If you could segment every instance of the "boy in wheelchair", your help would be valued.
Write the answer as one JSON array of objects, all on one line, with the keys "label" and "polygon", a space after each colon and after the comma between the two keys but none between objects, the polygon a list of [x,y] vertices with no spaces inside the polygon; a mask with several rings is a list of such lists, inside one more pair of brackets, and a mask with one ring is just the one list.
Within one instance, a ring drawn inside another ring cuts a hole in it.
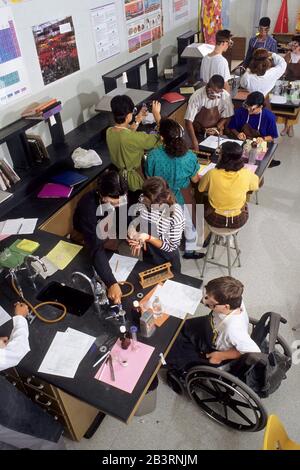
[{"label": "boy in wheelchair", "polygon": [[183,371],[189,366],[203,364],[219,365],[224,361],[238,359],[243,353],[259,353],[260,349],[257,345],[251,338],[248,331],[249,319],[242,298],[243,291],[244,287],[242,283],[230,276],[215,279],[209,282],[204,289],[202,303],[211,309],[210,315],[193,319],[187,320],[180,334],[169,353],[167,358],[168,368]]}]

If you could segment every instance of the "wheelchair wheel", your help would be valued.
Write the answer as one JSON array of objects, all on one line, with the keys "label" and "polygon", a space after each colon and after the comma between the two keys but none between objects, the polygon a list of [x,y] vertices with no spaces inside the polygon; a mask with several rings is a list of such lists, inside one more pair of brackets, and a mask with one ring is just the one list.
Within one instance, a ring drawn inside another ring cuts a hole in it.
[{"label": "wheelchair wheel", "polygon": [[189,397],[211,418],[221,424],[240,431],[249,431],[254,432],[262,430],[265,426],[267,422],[267,412],[260,399],[256,393],[240,380],[231,374],[222,370],[208,366],[198,366],[190,369],[186,376],[186,386]]}]

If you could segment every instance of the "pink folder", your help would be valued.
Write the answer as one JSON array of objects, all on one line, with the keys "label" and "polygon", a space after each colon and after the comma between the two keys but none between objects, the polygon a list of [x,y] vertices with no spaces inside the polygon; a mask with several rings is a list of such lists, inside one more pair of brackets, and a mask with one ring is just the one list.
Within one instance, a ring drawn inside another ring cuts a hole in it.
[{"label": "pink folder", "polygon": [[[132,342],[127,350],[123,350],[120,345],[119,341],[117,341],[111,351],[113,362],[113,366],[115,378],[115,382],[111,379],[110,368],[108,362],[103,365],[102,363],[94,378],[105,383],[129,393],[133,391],[155,348],[140,342],[136,342],[136,349],[132,350]],[[120,362],[125,360],[129,364],[126,366],[121,365]]]},{"label": "pink folder", "polygon": [[36,197],[41,198],[68,198],[70,195],[73,189],[72,187],[65,186],[61,184],[51,183],[46,183]]}]

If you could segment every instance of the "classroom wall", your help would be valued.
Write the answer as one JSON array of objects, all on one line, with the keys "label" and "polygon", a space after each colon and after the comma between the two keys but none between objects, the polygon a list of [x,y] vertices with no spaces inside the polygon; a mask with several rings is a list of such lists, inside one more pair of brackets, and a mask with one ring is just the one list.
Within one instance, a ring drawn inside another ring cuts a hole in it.
[{"label": "classroom wall", "polygon": [[[288,0],[289,25],[289,30],[291,32],[295,32],[298,11],[300,10],[300,1],[298,0]],[[276,23],[280,8],[281,4],[281,0],[268,0],[267,3],[267,15],[271,18],[273,26],[274,27]]]},{"label": "classroom wall", "polygon": [[[172,4],[172,0],[163,0],[164,29],[165,33],[162,39],[130,55],[127,49],[127,41],[124,14],[124,0],[115,0],[117,7],[120,28],[121,54],[97,64],[91,27],[89,9],[107,4],[110,0],[51,0],[51,2],[44,0],[30,0],[30,1],[13,6],[14,16],[21,48],[29,76],[32,93],[25,98],[12,104],[5,109],[0,109],[0,129],[18,119],[22,110],[32,102],[42,100],[48,97],[55,97],[62,100],[63,104],[62,118],[65,133],[70,131],[94,115],[94,106],[104,94],[104,89],[101,76],[105,73],[147,52],[159,52],[159,67],[160,71],[170,66],[171,55],[177,53],[177,46],[176,37],[189,30],[197,28],[198,4],[197,0],[190,0],[191,12],[189,20],[175,29],[172,27],[169,10]],[[75,29],[77,46],[80,64],[80,71],[44,87],[31,27],[50,20],[60,19],[72,15]],[[31,132],[41,134],[47,146],[50,142],[49,132],[45,123],[40,123],[36,129],[32,128]],[[2,152],[8,153],[2,147]]]},{"label": "classroom wall", "polygon": [[255,4],[255,0],[230,0],[229,15],[229,28],[234,35],[241,37],[246,37],[248,41],[252,35],[253,29],[254,16]]}]

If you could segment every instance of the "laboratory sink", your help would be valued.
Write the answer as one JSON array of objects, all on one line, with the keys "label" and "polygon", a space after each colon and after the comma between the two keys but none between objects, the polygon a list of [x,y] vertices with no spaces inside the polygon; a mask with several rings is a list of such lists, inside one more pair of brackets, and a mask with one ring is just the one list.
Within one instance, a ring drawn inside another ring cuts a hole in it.
[{"label": "laboratory sink", "polygon": [[78,316],[82,316],[89,308],[93,304],[94,300],[92,295],[60,283],[56,281],[53,281],[48,284],[39,292],[36,299],[42,302],[47,301],[51,301],[58,302],[66,306],[68,313]]}]

